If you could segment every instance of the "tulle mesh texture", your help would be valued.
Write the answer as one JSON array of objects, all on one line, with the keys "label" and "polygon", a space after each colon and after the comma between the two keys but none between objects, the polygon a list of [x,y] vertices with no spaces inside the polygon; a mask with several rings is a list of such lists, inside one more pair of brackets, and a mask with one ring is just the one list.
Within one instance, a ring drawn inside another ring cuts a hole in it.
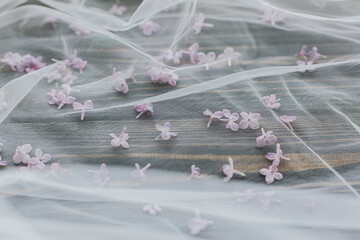
[{"label": "tulle mesh texture", "polygon": [[[0,113],[0,140],[4,145],[2,159],[9,162],[8,166],[0,171],[0,236],[5,239],[237,239],[356,239],[360,234],[358,218],[359,211],[360,129],[359,125],[360,87],[358,77],[360,22],[358,15],[360,4],[356,1],[281,1],[173,0],[119,1],[128,9],[123,16],[110,15],[109,10],[116,1],[86,0],[77,5],[61,0],[17,1],[4,1],[0,2],[0,57],[9,51],[43,57],[46,67],[27,74],[14,72],[4,67],[0,72],[0,86],[6,97],[8,108]],[[275,132],[284,154],[292,160],[280,163],[279,170],[285,178],[268,186],[258,171],[270,165],[263,155],[275,151],[275,144],[257,148],[255,138],[262,134],[260,130],[241,130],[234,132],[225,128],[225,123],[216,120],[206,129],[208,119],[201,114],[207,108],[214,111],[226,108],[234,112],[261,113],[260,126]],[[72,71],[78,78],[72,86],[79,91],[72,94],[81,103],[91,98],[96,109],[86,112],[84,120],[80,122],[80,114],[67,105],[60,110],[48,104],[46,95],[56,84],[47,82],[44,76],[57,66],[51,58],[62,60],[71,57],[75,50],[88,64],[83,73]],[[230,68],[223,60],[212,64],[207,72],[205,65],[192,65],[186,55],[177,66],[162,63],[155,58],[161,50],[169,49],[185,50],[196,41],[200,44],[200,51],[221,54],[228,45],[242,54],[241,62],[233,62]],[[27,143],[52,155],[52,162],[59,162],[67,171],[67,176],[57,180],[48,170],[36,175],[20,173],[11,160],[17,146]],[[317,60],[315,72],[299,73],[295,55],[303,45],[315,46],[328,58]],[[180,76],[176,87],[154,84],[145,72],[148,65],[168,67]],[[113,67],[123,72],[134,66],[136,82],[129,82],[129,92],[125,94],[115,92],[111,77]],[[196,237],[190,235],[186,225],[196,209],[214,223]],[[228,163],[228,157],[234,158],[235,169],[247,173],[246,178],[236,178],[227,183],[222,182],[221,166]],[[101,188],[94,184],[88,170],[98,170],[101,163],[106,163],[111,177],[108,186]],[[147,172],[147,182],[139,187],[134,186],[130,174],[136,162],[143,166],[151,162],[151,167]],[[172,130],[179,135],[168,141],[153,141],[159,134],[154,125],[170,121]],[[111,147],[109,133],[119,134],[125,126],[129,135],[129,149]],[[137,119],[133,106],[145,100],[153,102],[155,114]],[[285,21],[274,25],[260,20],[264,10],[269,8],[285,15]],[[145,37],[138,25],[149,19],[160,24],[162,30]],[[192,29],[194,18],[203,12],[206,22],[213,24],[214,28],[204,28],[197,36]],[[281,110],[269,110],[260,99],[271,94],[281,97]],[[142,206],[155,202],[164,209],[159,216],[151,217],[142,212]],[[188,180],[192,163],[200,167],[204,178],[198,181]],[[297,116],[293,133],[278,117],[284,114]],[[235,200],[247,190],[252,188],[256,195],[245,204]],[[75,24],[90,31],[89,35],[77,36],[68,24]],[[49,16],[57,18],[55,26],[43,22]]]}]

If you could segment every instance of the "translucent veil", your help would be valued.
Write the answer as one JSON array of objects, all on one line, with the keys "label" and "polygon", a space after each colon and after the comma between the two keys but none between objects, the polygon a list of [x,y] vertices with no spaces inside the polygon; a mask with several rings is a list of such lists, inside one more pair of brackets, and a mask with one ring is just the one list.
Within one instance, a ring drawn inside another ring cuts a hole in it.
[{"label": "translucent veil", "polygon": [[[5,95],[8,107],[0,112],[0,139],[4,146],[1,155],[9,164],[0,170],[0,239],[19,239],[230,239],[357,239],[360,235],[360,195],[359,191],[360,165],[360,83],[358,78],[360,54],[360,2],[348,0],[303,0],[299,1],[267,0],[166,0],[120,1],[127,9],[123,16],[112,15],[108,12],[116,1],[86,0],[75,4],[58,0],[3,0],[0,4],[0,57],[8,51],[42,57],[47,66],[29,73],[19,73],[3,66],[0,71],[0,89]],[[207,108],[213,111],[228,109],[233,112],[261,113],[260,127],[275,132],[285,156],[292,160],[281,162],[279,169],[285,178],[268,185],[258,171],[271,165],[264,155],[275,150],[275,144],[257,148],[255,139],[261,134],[260,129],[232,131],[222,121],[214,121],[210,128],[205,128],[208,120],[202,113]],[[49,104],[46,94],[56,87],[55,83],[48,83],[45,77],[59,65],[51,59],[70,59],[74,51],[88,63],[82,74],[74,70],[77,78],[72,85],[77,102],[93,101],[95,109],[87,111],[84,120],[80,122],[80,112],[67,105],[61,109]],[[242,55],[241,60],[228,65],[226,61],[215,60],[206,71],[206,64],[191,64],[187,56],[177,65],[162,62],[157,57],[162,50],[173,49],[186,51],[195,42],[200,44],[199,52],[221,54],[229,46]],[[51,154],[51,161],[42,172],[23,172],[12,160],[16,147],[29,143],[35,148]],[[180,78],[176,86],[154,84],[145,70],[149,66],[167,67]],[[297,66],[295,55],[303,45],[315,46],[327,57],[316,61],[313,65]],[[111,73],[114,67],[123,73],[134,67],[135,82],[129,82],[129,92],[125,94],[115,92]],[[191,235],[187,226],[196,211],[213,223],[197,235]],[[221,169],[230,156],[234,161],[235,169],[247,173],[245,178],[236,177],[224,184]],[[129,149],[111,147],[109,133],[119,134],[125,126],[129,135]],[[171,129],[179,135],[167,141],[153,141],[159,134],[154,125],[170,121]],[[134,105],[149,100],[154,106],[155,114],[137,119]],[[110,179],[104,187],[93,182],[93,171],[99,171],[101,163],[106,163]],[[136,183],[130,174],[136,162],[142,167],[151,162],[144,182]],[[159,23],[161,30],[145,37],[138,26],[149,20]],[[278,111],[267,108],[261,98],[272,94],[281,98],[281,107]],[[203,13],[207,22],[214,25],[195,34],[192,27],[199,13]],[[144,205],[157,203],[162,209],[161,215],[151,216],[141,211]],[[269,10],[284,17],[282,22],[273,24],[260,18]],[[286,114],[296,116],[293,132],[279,117]],[[202,179],[189,179],[192,164],[201,168]],[[58,163],[67,171],[60,177],[50,169],[50,163]],[[89,33],[78,36],[68,25],[75,25]],[[58,20],[51,23],[44,21],[48,16]],[[300,73],[313,68],[317,71]]]}]

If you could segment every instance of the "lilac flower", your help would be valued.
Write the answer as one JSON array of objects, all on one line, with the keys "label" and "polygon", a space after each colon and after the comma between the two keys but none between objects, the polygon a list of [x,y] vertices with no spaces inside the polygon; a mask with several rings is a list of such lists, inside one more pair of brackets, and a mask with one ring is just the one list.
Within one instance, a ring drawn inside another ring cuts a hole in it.
[{"label": "lilac flower", "polygon": [[154,82],[158,82],[159,81],[162,74],[163,69],[161,67],[157,66],[149,66],[146,68],[147,74],[152,78],[150,79]]},{"label": "lilac flower", "polygon": [[94,106],[92,101],[90,100],[86,100],[83,104],[76,102],[73,103],[73,108],[75,111],[79,111],[80,109],[81,113],[81,120],[83,120],[85,115],[86,110],[90,110],[94,109]]},{"label": "lilac flower", "polygon": [[262,134],[262,135],[256,138],[257,145],[258,147],[262,147],[265,146],[266,142],[270,144],[275,143],[277,141],[277,137],[274,135],[272,131],[269,131],[265,132],[263,128],[261,128]]},{"label": "lilac flower", "polygon": [[307,49],[307,46],[305,45],[304,44],[301,48],[300,52],[295,55],[296,57],[305,58],[307,57],[307,51],[306,53]]},{"label": "lilac flower", "polygon": [[206,70],[209,70],[209,64],[215,60],[216,58],[216,56],[214,52],[210,52],[206,54],[202,52],[201,52],[200,53],[199,52],[197,56],[198,60],[198,63],[196,64],[206,64]]},{"label": "lilac flower", "polygon": [[268,160],[273,161],[272,165],[274,166],[278,166],[280,164],[280,160],[282,159],[284,160],[288,160],[288,161],[291,159],[283,156],[283,152],[280,148],[280,144],[277,144],[276,147],[276,153],[272,152],[270,152],[265,155]]},{"label": "lilac flower", "polygon": [[266,103],[266,106],[270,109],[280,109],[281,104],[279,103],[280,99],[280,98],[277,99],[275,94],[271,94],[270,96],[266,96],[262,97],[262,100],[265,105]]},{"label": "lilac flower", "polygon": [[0,91],[0,111],[7,109],[8,105],[6,99],[5,93],[2,91]]},{"label": "lilac flower", "polygon": [[26,71],[28,73],[44,67],[46,65],[42,62],[42,58],[41,56],[35,57],[29,54],[22,56],[18,53],[7,52],[4,56],[4,58],[0,60],[0,62],[4,63],[4,66],[9,66],[13,71],[22,72]]},{"label": "lilac flower", "polygon": [[245,192],[241,193],[237,192],[235,193],[237,196],[236,200],[241,203],[245,203],[249,201],[250,200],[254,199],[256,197],[256,193],[251,189],[246,190]]},{"label": "lilac flower", "polygon": [[147,113],[149,115],[154,115],[154,111],[152,103],[148,102],[146,102],[144,103],[135,105],[134,108],[138,113],[139,111],[139,114],[135,117],[138,118],[145,113]]},{"label": "lilac flower", "polygon": [[41,170],[45,168],[45,164],[50,161],[51,157],[51,155],[46,153],[47,154],[43,154],[42,150],[40,149],[36,149],[35,152],[35,157],[30,158],[28,162],[28,167],[31,168],[35,169],[39,169]]},{"label": "lilac flower", "polygon": [[149,163],[143,168],[141,169],[139,164],[137,163],[135,163],[135,168],[137,169],[131,172],[131,176],[136,179],[140,179],[144,181],[145,181],[146,177],[145,172],[150,168],[151,164]]},{"label": "lilac flower", "polygon": [[164,126],[162,126],[158,124],[156,125],[156,129],[159,131],[161,131],[161,134],[154,139],[157,140],[161,137],[164,140],[168,140],[172,137],[170,136],[177,136],[177,133],[173,132],[170,132],[170,124],[169,122],[165,122]]},{"label": "lilac flower", "polygon": [[72,67],[79,70],[81,74],[83,73],[83,69],[87,66],[87,61],[86,61],[81,58],[77,57],[77,50],[74,50],[74,55],[72,57],[71,61]]},{"label": "lilac flower", "polygon": [[231,66],[232,64],[232,60],[238,60],[241,56],[242,55],[238,52],[235,52],[233,48],[229,47],[228,47],[224,50],[224,54],[220,54],[218,57],[219,60],[226,60],[228,64],[228,66]]},{"label": "lilac flower", "polygon": [[195,34],[199,34],[201,31],[203,27],[207,27],[212,28],[214,25],[210,23],[206,23],[204,22],[205,20],[204,14],[200,13],[194,20],[193,30],[195,31]]},{"label": "lilac flower", "polygon": [[182,57],[182,52],[180,51],[175,51],[171,49],[167,49],[167,50],[160,51],[160,55],[156,56],[155,58],[160,61],[166,62],[173,61],[175,65],[176,65],[180,64],[180,60]]},{"label": "lilac flower", "polygon": [[268,191],[270,192],[265,192],[263,195],[258,198],[258,200],[262,205],[263,210],[265,210],[269,209],[271,203],[279,203],[282,201],[278,199],[274,199],[273,197],[275,193],[274,191]]},{"label": "lilac flower", "polygon": [[53,58],[52,61],[58,64],[57,65],[56,67],[57,71],[59,71],[60,74],[66,74],[69,70],[70,72],[71,61],[67,59],[63,60],[58,60]]},{"label": "lilac flower", "polygon": [[204,218],[201,218],[200,213],[198,210],[196,211],[195,212],[195,217],[189,220],[187,225],[190,230],[190,234],[195,235],[199,234],[201,231],[205,230],[208,226],[213,224],[213,222],[208,220]]},{"label": "lilac flower", "polygon": [[163,68],[155,66],[150,66],[148,67],[147,68],[147,73],[151,78],[151,80],[155,83],[166,84],[166,83],[172,86],[176,86],[177,81],[179,80],[179,76],[172,70],[171,69]]},{"label": "lilac flower", "polygon": [[263,168],[258,172],[261,174],[265,176],[265,180],[267,184],[271,184],[275,179],[277,180],[281,180],[283,179],[283,175],[279,172],[277,166],[272,165],[268,168],[270,169],[264,168]]},{"label": "lilac flower", "polygon": [[129,146],[128,142],[129,136],[125,131],[128,129],[125,127],[120,134],[119,137],[114,134],[115,133],[110,133],[110,135],[113,139],[111,141],[111,146],[115,147],[119,147],[120,145],[128,150]]},{"label": "lilac flower", "polygon": [[116,2],[109,11],[110,15],[111,14],[122,16],[124,13],[125,11],[126,13],[127,9],[125,6],[120,5],[120,3],[118,2]]},{"label": "lilac flower", "polygon": [[207,126],[207,128],[209,128],[214,118],[215,119],[220,119],[224,115],[222,111],[217,111],[213,113],[208,109],[206,109],[203,113],[204,116],[209,116],[209,120]]},{"label": "lilac flower", "polygon": [[[42,58],[43,59],[41,56],[35,57],[29,54],[27,54],[23,56],[22,59],[23,66],[21,67],[25,68],[25,71],[28,73],[39,69],[45,67],[45,63],[42,62]],[[22,73],[23,71],[23,70],[21,71]]]},{"label": "lilac flower", "polygon": [[150,20],[147,21],[139,25],[139,28],[143,30],[143,34],[147,36],[153,35],[151,34],[154,32],[158,32],[160,29],[161,28],[159,24],[154,22]]},{"label": "lilac flower", "polygon": [[62,78],[62,82],[67,84],[71,85],[73,84],[73,80],[74,81],[78,78],[72,74],[72,71],[68,71],[64,77]]},{"label": "lilac flower", "polygon": [[247,129],[249,127],[252,129],[258,129],[259,127],[259,120],[261,117],[262,116],[258,113],[252,113],[248,114],[244,112],[241,112],[240,114],[243,119],[240,121],[239,128],[243,129]]},{"label": "lilac flower", "polygon": [[54,104],[58,105],[58,109],[60,109],[66,104],[72,104],[75,102],[75,98],[71,96],[69,96],[64,93],[53,89],[52,92],[48,93],[47,95],[49,99],[48,103],[52,105]]},{"label": "lilac flower", "polygon": [[200,177],[200,168],[195,166],[196,165],[192,165],[191,168],[191,173],[190,178],[199,179],[203,178],[202,177],[201,175]]},{"label": "lilac flower", "polygon": [[282,121],[287,124],[289,128],[293,131],[293,128],[291,124],[289,124],[297,119],[296,116],[290,116],[284,115],[279,117],[281,121]]},{"label": "lilac flower", "polygon": [[223,173],[227,176],[223,179],[224,182],[228,182],[234,176],[232,175],[237,174],[241,176],[246,176],[246,174],[242,172],[235,170],[234,169],[233,159],[229,157],[229,164],[227,164],[223,165],[222,169]]},{"label": "lilac flower", "polygon": [[162,212],[162,209],[156,204],[150,204],[143,206],[142,210],[148,214],[152,216],[156,216],[157,214]]},{"label": "lilac flower", "polygon": [[298,52],[295,56],[302,58],[307,62],[308,61],[313,62],[317,59],[322,58],[326,58],[326,56],[318,53],[318,49],[315,45],[311,50],[307,52],[307,46],[305,45],[303,45],[299,53]]},{"label": "lilac flower", "polygon": [[22,162],[22,163],[27,164],[30,159],[30,157],[28,153],[32,150],[32,148],[30,144],[24,144],[26,145],[18,146],[16,149],[15,155],[13,156],[13,160],[15,164],[18,164]]},{"label": "lilac flower", "polygon": [[88,170],[88,172],[94,174],[94,177],[93,182],[98,185],[102,187],[106,185],[110,180],[109,172],[108,171],[105,163],[102,163],[99,171],[96,171]]},{"label": "lilac flower", "polygon": [[48,79],[48,81],[46,82],[50,83],[54,81],[60,80],[62,77],[62,76],[57,70],[52,72],[51,72],[44,75],[44,77]]},{"label": "lilac flower", "polygon": [[[116,68],[114,66],[112,75],[114,87],[116,91],[121,92],[122,92],[125,94],[127,93],[129,89],[126,81],[127,77],[123,72],[116,72]],[[129,71],[130,76],[128,77],[132,76],[133,69],[130,69],[130,73]],[[135,82],[135,78],[133,78],[134,80]]]},{"label": "lilac flower", "polygon": [[[314,62],[310,61],[306,61],[298,60],[296,62],[298,66],[302,66],[302,67],[307,65],[309,66],[313,65]],[[307,71],[309,72],[313,72],[317,69],[314,67],[306,69],[300,69],[299,72],[303,73]]]},{"label": "lilac flower", "polygon": [[285,19],[285,14],[282,13],[275,9],[269,7],[267,8],[266,8],[262,17],[261,16],[261,21],[264,22],[268,22],[272,24],[274,27],[276,24],[277,23],[282,23],[284,22],[286,18]]},{"label": "lilac flower", "polygon": [[193,64],[197,64],[199,60],[198,59],[198,55],[199,45],[198,43],[194,43],[188,48],[188,52],[190,59],[191,63]]},{"label": "lilac flower", "polygon": [[239,125],[235,122],[239,119],[239,114],[237,113],[232,113],[228,110],[227,109],[223,109],[223,116],[229,119],[221,119],[219,120],[227,122],[226,128],[230,128],[231,130],[236,131],[239,129]]},{"label": "lilac flower", "polygon": [[5,52],[4,58],[0,59],[0,62],[4,63],[4,66],[9,66],[14,72],[20,70],[21,68],[23,72],[25,68],[22,65],[22,58],[20,54],[18,53],[7,52],[6,54]]},{"label": "lilac flower", "polygon": [[74,23],[69,25],[69,28],[73,30],[77,36],[83,36],[87,35],[91,33],[91,31],[85,27],[84,27],[79,24],[76,24]]},{"label": "lilac flower", "polygon": [[61,167],[59,163],[52,163],[51,166],[51,173],[54,177],[59,178],[60,178],[64,175],[66,174],[67,170]]}]

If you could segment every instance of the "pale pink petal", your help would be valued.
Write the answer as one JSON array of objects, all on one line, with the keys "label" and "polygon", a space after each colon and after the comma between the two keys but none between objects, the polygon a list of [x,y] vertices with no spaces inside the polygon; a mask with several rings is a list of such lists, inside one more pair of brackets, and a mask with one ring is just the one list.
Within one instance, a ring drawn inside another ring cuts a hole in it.
[{"label": "pale pink petal", "polygon": [[267,184],[272,184],[270,183],[274,182],[274,176],[270,174],[268,175],[266,175],[265,180]]},{"label": "pale pink petal", "polygon": [[83,105],[81,103],[75,102],[73,104],[73,108],[75,111],[80,110],[82,110]]},{"label": "pale pink petal", "polygon": [[283,179],[283,175],[281,173],[277,172],[274,173],[274,178],[277,180],[282,180]]},{"label": "pale pink petal", "polygon": [[265,155],[268,160],[272,160],[272,161],[276,159],[277,157],[276,153],[272,152],[270,152]]},{"label": "pale pink petal", "polygon": [[169,122],[165,122],[164,126],[164,130],[167,131],[171,130],[170,129],[170,123]]},{"label": "pale pink petal", "polygon": [[90,100],[86,100],[83,105],[84,109],[89,110],[90,110],[94,109],[93,102]]},{"label": "pale pink petal", "polygon": [[239,128],[242,129],[247,129],[249,125],[249,121],[246,119],[247,120],[244,119],[240,121]]},{"label": "pale pink petal", "polygon": [[119,147],[121,143],[121,140],[120,139],[116,137],[117,138],[112,139],[111,141],[111,145],[114,147]]}]

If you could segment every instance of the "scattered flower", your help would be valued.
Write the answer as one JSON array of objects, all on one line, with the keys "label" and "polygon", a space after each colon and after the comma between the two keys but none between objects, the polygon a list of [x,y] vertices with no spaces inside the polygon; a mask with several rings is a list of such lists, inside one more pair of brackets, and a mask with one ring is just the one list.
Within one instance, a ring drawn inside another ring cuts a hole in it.
[{"label": "scattered flower", "polygon": [[45,65],[42,61],[42,57],[41,56],[35,57],[29,54],[22,56],[18,53],[7,52],[4,56],[4,58],[0,60],[0,62],[4,63],[4,66],[9,66],[13,71],[22,72],[26,71],[28,73],[39,69],[45,67]]},{"label": "scattered flower", "polygon": [[211,28],[215,26],[214,25],[210,23],[205,23],[205,18],[204,14],[200,13],[194,20],[193,30],[195,31],[195,34],[199,34],[202,30],[203,27],[207,27]]},{"label": "scattered flower", "polygon": [[131,176],[136,179],[140,179],[144,181],[145,181],[146,177],[145,172],[146,172],[149,167],[150,169],[151,164],[149,163],[143,168],[141,169],[139,164],[137,163],[135,163],[135,168],[137,169],[131,172]]},{"label": "scattered flower", "polygon": [[206,68],[206,70],[209,70],[209,64],[215,60],[216,58],[216,56],[214,52],[210,52],[206,54],[202,52],[201,52],[197,54],[198,62],[197,64],[205,64]]},{"label": "scattered flower", "polygon": [[233,48],[229,47],[228,47],[224,50],[224,54],[220,54],[218,57],[219,60],[226,60],[228,64],[228,66],[231,66],[232,64],[232,60],[238,60],[241,56],[242,55],[238,52],[235,52]]},{"label": "scattered flower", "polygon": [[213,224],[213,221],[210,221],[204,218],[201,218],[200,213],[197,209],[195,212],[195,217],[189,220],[187,225],[190,230],[190,232],[192,235],[196,235],[200,233],[201,231],[205,230],[208,226]]},{"label": "scattered flower", "polygon": [[167,49],[167,50],[160,51],[160,55],[156,56],[155,58],[160,61],[166,62],[173,61],[173,62],[175,65],[179,65],[182,57],[182,52],[180,51],[175,51],[171,49]]},{"label": "scattered flower", "polygon": [[5,93],[2,91],[0,91],[0,111],[7,109],[8,105],[6,99]]},{"label": "scattered flower", "polygon": [[265,192],[263,195],[258,198],[258,200],[262,205],[263,210],[265,210],[269,209],[271,203],[279,203],[282,201],[278,199],[274,199],[273,197],[275,193],[274,191],[268,191],[270,192]]},{"label": "scattered flower", "polygon": [[[296,62],[298,66],[302,66],[302,67],[307,65],[308,66],[314,65],[312,64],[315,62],[309,61],[297,60]],[[307,71],[309,72],[313,72],[317,69],[314,67],[310,67],[312,68],[304,69],[299,70],[299,72],[303,73]]]},{"label": "scattered flower", "polygon": [[91,33],[91,31],[85,27],[84,27],[79,24],[71,24],[70,23],[69,28],[73,30],[77,36],[83,36],[87,35]]},{"label": "scattered flower", "polygon": [[129,137],[129,136],[125,131],[128,129],[125,127],[120,134],[119,137],[114,134],[115,133],[110,133],[110,135],[113,139],[111,141],[111,146],[115,147],[119,147],[120,145],[124,148],[128,149],[129,147],[128,141]]},{"label": "scattered flower", "polygon": [[214,118],[215,119],[220,119],[224,115],[222,111],[217,111],[213,113],[208,109],[206,109],[203,113],[204,116],[209,116],[209,120],[207,126],[207,128],[209,128]]},{"label": "scattered flower", "polygon": [[276,24],[277,23],[283,23],[286,19],[284,14],[275,9],[269,7],[267,8],[266,8],[261,19],[262,22],[266,22],[271,23],[274,27]]},{"label": "scattered flower", "polygon": [[254,199],[256,197],[256,193],[251,189],[249,189],[244,192],[235,192],[236,196],[237,196],[236,200],[241,203],[245,203],[249,201],[250,200]]},{"label": "scattered flower", "polygon": [[83,69],[87,66],[87,61],[86,61],[81,58],[77,57],[77,50],[74,50],[74,55],[72,57],[71,61],[72,67],[79,70],[81,74],[83,73]]},{"label": "scattered flower", "polygon": [[134,76],[133,77],[134,69],[135,68],[130,68],[125,75],[123,72],[116,72],[116,68],[114,66],[112,76],[115,90],[119,92],[123,92],[125,95],[129,89],[126,80],[130,78],[135,82],[136,82],[136,80]]},{"label": "scattered flower", "polygon": [[318,49],[315,45],[310,51],[306,52],[307,50],[307,46],[305,45],[303,45],[299,53],[298,53],[294,56],[302,58],[308,61],[314,62],[316,60],[320,58],[326,58],[326,56],[318,53]]},{"label": "scattered flower", "polygon": [[146,102],[144,103],[135,105],[134,108],[138,113],[139,111],[139,114],[135,117],[138,118],[145,113],[147,113],[149,115],[154,115],[154,109],[152,103],[148,102]]},{"label": "scattered flower", "polygon": [[293,128],[291,124],[289,124],[297,119],[296,116],[290,116],[284,115],[279,117],[281,121],[282,121],[287,124],[289,128],[293,131]]},{"label": "scattered flower", "polygon": [[64,175],[66,174],[67,170],[61,167],[59,163],[52,163],[51,166],[51,173],[54,177],[59,178],[60,178]]},{"label": "scattered flower", "polygon": [[222,170],[224,174],[226,176],[223,180],[224,182],[228,182],[234,176],[232,175],[237,174],[244,177],[246,174],[242,172],[235,170],[234,169],[233,159],[229,157],[229,164],[227,164],[223,165]]},{"label": "scattered flower", "polygon": [[90,110],[94,109],[93,102],[91,100],[87,100],[82,104],[77,102],[73,102],[73,108],[76,112],[77,111],[81,110],[81,120],[83,120],[85,115],[86,110]]},{"label": "scattered flower", "polygon": [[240,114],[243,119],[240,121],[239,128],[243,129],[247,129],[249,127],[252,129],[258,129],[259,127],[259,120],[261,117],[262,116],[258,113],[252,113],[248,114],[244,112],[241,112]]},{"label": "scattered flower", "polygon": [[232,113],[228,110],[227,109],[223,109],[223,116],[229,119],[219,119],[222,121],[227,122],[226,128],[230,128],[231,130],[236,131],[239,129],[239,125],[235,122],[239,119],[239,114],[237,113]]},{"label": "scattered flower", "polygon": [[190,60],[192,64],[197,64],[199,60],[198,59],[198,55],[199,45],[198,43],[194,43],[188,48],[188,52],[187,53],[189,54]]},{"label": "scattered flower", "polygon": [[28,167],[31,168],[35,169],[39,169],[41,170],[45,168],[45,164],[50,161],[51,157],[51,155],[46,153],[47,154],[43,154],[42,150],[40,149],[36,149],[35,152],[35,157],[30,158],[28,162]]},{"label": "scattered flower", "polygon": [[151,79],[154,83],[167,84],[171,85],[172,86],[176,86],[177,81],[179,80],[179,76],[172,70],[167,68],[163,68],[155,66],[150,66],[145,70],[147,70],[147,74],[151,77]]},{"label": "scattered flower", "polygon": [[57,81],[61,79],[62,77],[62,76],[58,71],[55,71],[48,73],[43,76],[49,80],[46,82],[50,83],[54,81]]},{"label": "scattered flower", "polygon": [[190,178],[199,179],[203,178],[202,177],[201,175],[200,177],[200,168],[195,166],[196,165],[192,165],[191,168],[191,173]]},{"label": "scattered flower", "polygon": [[168,140],[172,137],[170,136],[177,136],[177,133],[173,132],[170,132],[170,124],[169,122],[165,122],[164,126],[162,126],[158,124],[156,125],[156,129],[159,131],[161,131],[161,134],[154,139],[157,140],[161,137],[164,140]]},{"label": "scattered flower", "polygon": [[109,172],[108,171],[105,163],[102,163],[99,171],[96,171],[88,170],[88,172],[94,174],[94,177],[93,182],[96,184],[100,185],[101,187],[106,185],[110,180]]},{"label": "scattered flower", "polygon": [[72,104],[75,102],[75,98],[71,96],[69,96],[62,92],[56,89],[52,89],[52,91],[46,94],[49,99],[48,103],[52,105],[56,104],[57,106],[58,104],[58,109],[60,109],[66,104]]},{"label": "scattered flower", "polygon": [[162,212],[162,209],[156,204],[150,204],[143,206],[142,210],[148,214],[152,216],[156,216],[157,214]]},{"label": "scattered flower", "polygon": [[122,16],[127,10],[128,9],[124,6],[120,5],[120,3],[118,2],[116,2],[109,11],[110,14],[119,15],[117,16]]},{"label": "scattered flower", "polygon": [[273,134],[273,131],[269,131],[265,132],[263,128],[261,128],[262,134],[262,135],[256,138],[257,146],[261,148],[262,147],[267,143],[271,144],[276,142],[277,141],[277,137]]},{"label": "scattered flower", "polygon": [[73,83],[77,78],[76,76],[72,74],[72,71],[68,71],[64,77],[62,78],[62,82],[66,84],[72,85]]},{"label": "scattered flower", "polygon": [[268,160],[273,161],[272,165],[274,166],[278,166],[280,164],[280,160],[282,159],[284,160],[288,160],[288,161],[291,159],[283,156],[283,152],[280,148],[280,144],[277,144],[276,147],[276,153],[272,152],[270,152],[265,155]]},{"label": "scattered flower", "polygon": [[13,160],[15,164],[18,164],[22,162],[22,163],[27,164],[30,159],[30,157],[28,153],[32,150],[32,148],[30,144],[24,144],[26,145],[18,146],[16,149],[15,155],[13,156]]},{"label": "scattered flower", "polygon": [[283,175],[279,172],[278,171],[277,165],[270,165],[269,169],[265,168],[263,168],[259,171],[260,173],[261,174],[265,176],[265,180],[267,184],[271,184],[275,179],[277,180],[281,180],[283,179]]},{"label": "scattered flower", "polygon": [[147,36],[153,35],[151,34],[154,32],[158,32],[160,29],[161,28],[159,24],[154,22],[150,20],[147,21],[139,25],[139,28],[143,30],[143,34]]},{"label": "scattered flower", "polygon": [[266,106],[270,109],[280,109],[281,104],[279,103],[280,99],[280,98],[277,99],[275,94],[271,94],[270,96],[266,96],[262,97],[262,100],[265,105],[266,103]]}]

